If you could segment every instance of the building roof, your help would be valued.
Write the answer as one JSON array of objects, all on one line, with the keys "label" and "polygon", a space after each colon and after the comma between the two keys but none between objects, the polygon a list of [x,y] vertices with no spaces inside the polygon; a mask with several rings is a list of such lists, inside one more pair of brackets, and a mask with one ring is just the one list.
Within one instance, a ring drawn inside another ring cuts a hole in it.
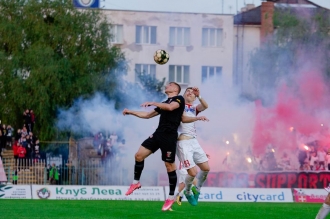
[{"label": "building roof", "polygon": [[234,16],[234,24],[240,25],[238,24],[256,25],[260,25],[261,23],[261,6],[259,6],[257,7],[252,9],[238,14]]},{"label": "building roof", "polygon": [[[261,25],[261,6],[254,8],[247,11],[245,11],[234,16],[234,24],[239,25]],[[314,9],[321,9],[330,10],[328,9],[320,6],[310,1],[306,0],[267,0],[270,2],[274,2],[275,9],[276,8],[298,8],[298,7]]]}]

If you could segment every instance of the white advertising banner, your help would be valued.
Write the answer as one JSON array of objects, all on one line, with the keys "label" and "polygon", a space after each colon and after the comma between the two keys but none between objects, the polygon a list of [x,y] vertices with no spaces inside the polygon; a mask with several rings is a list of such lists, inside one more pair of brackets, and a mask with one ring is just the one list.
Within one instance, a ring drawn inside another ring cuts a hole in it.
[{"label": "white advertising banner", "polygon": [[154,201],[164,201],[164,191],[163,187],[143,187],[135,191],[131,195],[127,196],[125,194],[129,187],[127,186],[67,186],[45,185],[32,185],[32,199],[47,199],[70,200],[131,200]]},{"label": "white advertising banner", "polygon": [[293,192],[294,194],[294,198],[295,202],[301,202],[318,203],[323,203],[328,195],[328,193],[326,190],[322,189],[301,189],[295,188]]},{"label": "white advertising banner", "polygon": [[[201,189],[201,193],[199,197],[199,201],[206,202],[293,202],[293,198],[292,194],[291,189],[268,189],[246,188],[230,188],[208,187],[204,187]],[[165,187],[165,195],[167,196],[169,192],[169,187]],[[186,198],[184,197],[183,201],[186,201]]]},{"label": "white advertising banner", "polygon": [[0,199],[31,199],[31,186],[29,185],[0,185]]}]

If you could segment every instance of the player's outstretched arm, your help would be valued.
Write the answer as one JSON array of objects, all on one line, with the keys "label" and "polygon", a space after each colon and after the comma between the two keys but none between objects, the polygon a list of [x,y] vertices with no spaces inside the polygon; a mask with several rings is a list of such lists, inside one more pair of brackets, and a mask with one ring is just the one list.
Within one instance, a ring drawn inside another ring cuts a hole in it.
[{"label": "player's outstretched arm", "polygon": [[178,108],[179,108],[180,104],[177,102],[174,101],[169,104],[167,103],[148,102],[144,102],[146,103],[141,104],[142,107],[155,106],[163,110],[170,111],[172,111]]},{"label": "player's outstretched arm", "polygon": [[182,121],[184,123],[189,123],[197,121],[209,121],[209,119],[204,116],[195,117],[191,117],[183,115],[182,116],[181,122]]},{"label": "player's outstretched arm", "polygon": [[198,99],[199,99],[200,103],[200,104],[197,105],[197,110],[200,112],[206,110],[208,108],[208,104],[205,100],[200,94],[199,88],[195,87],[193,88],[193,92]]},{"label": "player's outstretched arm", "polygon": [[138,117],[138,118],[149,119],[153,117],[158,115],[159,113],[153,110],[149,112],[139,111],[133,111],[128,109],[124,109],[122,113],[123,113],[124,117],[126,115],[132,115]]}]

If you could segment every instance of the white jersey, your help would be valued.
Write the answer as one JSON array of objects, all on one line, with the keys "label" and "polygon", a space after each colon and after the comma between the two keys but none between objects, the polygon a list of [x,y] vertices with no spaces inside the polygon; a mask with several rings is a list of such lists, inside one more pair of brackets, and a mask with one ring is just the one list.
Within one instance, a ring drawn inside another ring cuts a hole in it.
[{"label": "white jersey", "polygon": [[[182,134],[193,137],[197,138],[196,137],[197,135],[195,126],[195,122],[187,123],[183,123],[181,122],[178,128],[179,135]],[[184,115],[190,117],[196,117],[199,112],[197,109],[197,105],[199,104],[190,105],[192,104],[185,104]]]}]

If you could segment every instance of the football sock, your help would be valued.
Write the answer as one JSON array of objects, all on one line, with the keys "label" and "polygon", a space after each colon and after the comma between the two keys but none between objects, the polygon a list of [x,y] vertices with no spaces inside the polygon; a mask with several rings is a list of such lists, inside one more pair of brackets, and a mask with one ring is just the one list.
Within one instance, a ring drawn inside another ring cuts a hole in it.
[{"label": "football sock", "polygon": [[328,214],[329,214],[330,210],[330,206],[324,203],[320,209],[316,217],[316,219],[325,219]]},{"label": "football sock", "polygon": [[175,199],[175,196],[174,195],[170,195],[169,194],[168,199],[173,200]]},{"label": "football sock", "polygon": [[173,172],[168,172],[169,184],[170,188],[169,195],[174,197],[174,194],[177,182],[177,176],[176,171],[171,171]]},{"label": "football sock", "polygon": [[197,175],[197,183],[196,188],[199,193],[200,191],[200,190],[204,183],[206,179],[209,172],[207,171],[203,171],[201,170]]},{"label": "football sock", "polygon": [[182,198],[184,191],[183,189],[180,193],[179,191],[179,196],[181,196]]},{"label": "football sock", "polygon": [[186,184],[185,189],[187,194],[191,194],[191,189],[193,181],[195,177],[193,177],[189,175],[187,175],[185,179],[185,186]]},{"label": "football sock", "polygon": [[140,162],[136,161],[135,160],[134,173],[134,179],[133,183],[136,184],[138,182],[139,182],[143,168],[144,168],[144,160]]}]

